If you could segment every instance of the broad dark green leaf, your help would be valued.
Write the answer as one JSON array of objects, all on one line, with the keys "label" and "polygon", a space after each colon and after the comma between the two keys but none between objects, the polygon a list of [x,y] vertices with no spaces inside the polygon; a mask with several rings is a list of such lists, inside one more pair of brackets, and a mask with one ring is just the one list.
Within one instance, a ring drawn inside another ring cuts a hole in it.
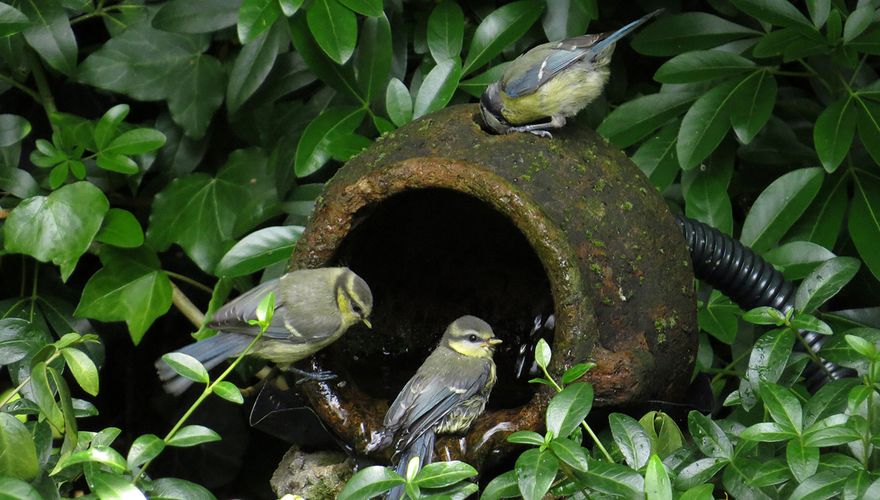
[{"label": "broad dark green leaf", "polygon": [[586,450],[576,443],[566,438],[555,438],[550,443],[549,448],[560,461],[576,470],[585,472],[589,469],[587,454]]},{"label": "broad dark green leaf", "polygon": [[27,0],[19,3],[23,14],[29,18],[31,23],[24,31],[24,36],[27,42],[51,67],[68,76],[74,76],[77,69],[77,42],[63,5],[59,0]]},{"label": "broad dark green leaf", "polygon": [[823,167],[829,173],[834,172],[847,155],[854,136],[857,122],[857,112],[851,98],[846,98],[837,101],[827,107],[817,119],[813,132],[815,148]]},{"label": "broad dark green leaf", "polygon": [[464,34],[464,12],[454,0],[445,0],[434,8],[428,20],[427,33],[427,43],[432,56],[436,62],[457,57],[461,54]]},{"label": "broad dark green leaf", "polygon": [[663,15],[647,25],[634,36],[632,43],[632,47],[641,54],[656,56],[670,56],[694,50],[710,49],[730,41],[748,37],[759,36],[761,33],[752,29],[726,20],[720,17],[704,12],[687,12],[678,14]]},{"label": "broad dark green leaf", "polygon": [[654,76],[655,80],[662,83],[686,83],[713,79],[750,71],[756,66],[754,62],[736,54],[729,52],[717,50],[687,52],[676,56],[664,63],[657,71]]},{"label": "broad dark green leaf", "polygon": [[331,155],[328,146],[333,139],[341,135],[353,132],[361,122],[366,111],[364,108],[344,107],[328,108],[307,126],[298,143],[295,155],[295,172],[298,177],[305,177],[317,171],[330,159]]},{"label": "broad dark green leaf", "polygon": [[651,456],[648,462],[645,478],[645,484],[646,500],[672,500],[673,496],[671,481],[665,467],[657,454]]},{"label": "broad dark green leaf", "polygon": [[102,251],[100,256],[104,267],[92,276],[86,284],[74,315],[81,317],[87,317],[104,321],[125,321],[127,325],[133,341],[137,344],[154,320],[168,311],[172,301],[172,287],[169,278],[161,268],[155,253],[145,247],[134,250],[116,250],[108,247]]},{"label": "broad dark green leaf", "polygon": [[593,398],[592,386],[587,383],[574,383],[569,385],[551,399],[546,411],[547,430],[553,433],[553,437],[567,437],[577,428],[589,412],[592,406]]},{"label": "broad dark green leaf", "polygon": [[237,22],[237,32],[239,40],[243,45],[249,44],[271,27],[275,21],[281,14],[281,8],[278,0],[242,0]]},{"label": "broad dark green leaf", "polygon": [[289,20],[288,27],[289,34],[296,50],[300,54],[310,70],[329,86],[336,90],[364,102],[364,98],[360,96],[353,72],[349,66],[339,66],[326,56],[309,32],[306,16],[296,15]]},{"label": "broad dark green leaf", "polygon": [[[346,162],[373,144],[373,140],[361,135],[354,133],[348,133],[333,137],[327,145],[327,149],[333,159],[342,162]],[[390,130],[394,130],[393,124],[390,124]]]},{"label": "broad dark green leaf", "polygon": [[103,193],[94,185],[88,182],[77,182],[63,187],[46,196],[36,196],[25,200],[12,210],[4,225],[5,247],[8,252],[27,254],[43,262],[51,262],[60,266],[62,276],[65,280],[72,272],[79,258],[88,248],[92,240],[99,230],[103,219],[109,208],[109,204]]},{"label": "broad dark green leaf", "polygon": [[[227,108],[230,114],[236,114],[241,107],[257,90],[266,79],[274,65],[279,51],[287,42],[283,24],[279,23],[267,32],[262,33],[248,42],[242,49],[237,56],[230,72],[226,95]],[[277,0],[272,0],[273,5],[277,5]]]},{"label": "broad dark green leaf", "polygon": [[393,471],[383,466],[376,465],[364,468],[353,475],[351,479],[346,483],[342,490],[337,496],[337,500],[357,500],[374,497],[404,483],[405,479]]},{"label": "broad dark green leaf", "polygon": [[215,500],[216,497],[208,490],[204,487],[198,484],[178,478],[161,478],[152,481],[149,496],[151,500]]},{"label": "broad dark green leaf", "polygon": [[503,6],[493,11],[482,20],[474,33],[461,74],[466,75],[479,68],[498,55],[506,47],[522,37],[541,15],[545,7],[545,3],[531,0],[521,0]]},{"label": "broad dark green leaf", "polygon": [[674,121],[653,134],[632,154],[631,159],[648,177],[652,184],[662,192],[673,183],[679,171],[679,164],[676,151],[677,133],[680,126],[680,121]]},{"label": "broad dark green leaf", "polygon": [[872,101],[864,99],[857,99],[859,116],[858,121],[858,131],[861,142],[876,163],[880,166],[880,105]]},{"label": "broad dark green leaf", "polygon": [[744,313],[742,317],[747,322],[758,325],[769,325],[782,326],[785,322],[785,315],[780,311],[768,306],[759,306]]},{"label": "broad dark green leaf", "polygon": [[162,360],[176,373],[181,376],[190,380],[200,383],[209,383],[209,376],[207,370],[197,359],[187,354],[180,352],[172,352],[162,356]]},{"label": "broad dark green leaf", "polygon": [[768,71],[757,71],[756,76],[751,77],[732,95],[730,104],[731,108],[730,112],[731,124],[739,140],[745,144],[750,143],[767,122],[771,115],[776,101],[777,87],[775,78]]},{"label": "broad dark green leaf", "polygon": [[405,84],[397,78],[393,78],[389,81],[386,93],[386,99],[385,104],[389,117],[394,124],[399,127],[411,121],[413,114],[413,103],[411,95]]},{"label": "broad dark green leaf", "polygon": [[[121,154],[105,153],[99,153],[96,162],[99,167],[105,170],[116,172],[126,175],[138,174],[139,170],[138,164],[129,157]],[[69,163],[64,163],[53,169],[51,176],[59,171],[58,169],[64,167],[64,175],[66,175],[66,168]],[[59,184],[64,180],[63,175]]]},{"label": "broad dark green leaf", "polygon": [[609,416],[609,424],[613,438],[628,465],[635,470],[641,469],[648,461],[651,455],[651,441],[649,437],[638,421],[627,415],[619,413],[611,413]]},{"label": "broad dark green leaf", "polygon": [[789,440],[798,437],[796,433],[784,427],[780,424],[773,422],[763,422],[753,425],[743,430],[739,437],[744,440],[766,442],[776,442]]},{"label": "broad dark green leaf", "polygon": [[[10,146],[19,142],[31,132],[31,124],[24,118],[20,116],[11,114],[0,114],[0,148]],[[0,8],[4,5],[0,3]]]},{"label": "broad dark green leaf", "polygon": [[750,355],[746,377],[756,391],[761,382],[777,382],[785,368],[795,342],[795,335],[789,328],[772,330],[759,337],[755,343]]},{"label": "broad dark green leaf", "polygon": [[803,215],[788,234],[788,239],[810,241],[826,248],[833,249],[841,231],[848,204],[847,188],[849,176],[845,175],[837,175],[824,185],[817,196]]},{"label": "broad dark green leaf", "polygon": [[589,471],[582,473],[575,473],[581,484],[593,490],[618,498],[624,498],[633,500],[644,498],[644,479],[639,473],[626,466],[602,461],[589,461]]},{"label": "broad dark green leaf", "polygon": [[212,442],[221,440],[221,436],[209,428],[199,425],[188,425],[183,427],[179,430],[166,442],[167,446],[184,447],[189,447],[208,442]]},{"label": "broad dark green leaf", "polygon": [[5,476],[27,481],[31,480],[38,474],[40,465],[38,461],[35,445],[30,433],[25,425],[11,414],[3,412],[0,416],[0,449],[7,451],[0,454],[0,476]]},{"label": "broad dark green leaf", "polygon": [[726,234],[731,234],[733,226],[732,206],[727,191],[732,174],[733,161],[728,161],[713,162],[705,169],[693,169],[682,173],[682,189],[685,200],[685,214],[689,217],[697,220],[717,229]]},{"label": "broad dark green leaf", "polygon": [[544,438],[542,435],[532,431],[517,431],[507,436],[507,441],[512,443],[525,444],[540,446],[544,444]]},{"label": "broad dark green leaf", "polygon": [[793,241],[770,250],[763,255],[765,259],[776,267],[782,270],[787,279],[801,279],[807,275],[820,264],[834,257],[836,255],[820,245],[806,241]]},{"label": "broad dark green leaf", "polygon": [[24,319],[13,317],[3,317],[0,321],[0,366],[14,363],[31,354],[35,353],[49,342],[48,333],[43,331],[38,325]]},{"label": "broad dark green leaf", "polygon": [[681,470],[676,477],[675,484],[678,489],[686,489],[693,488],[709,480],[730,461],[726,458],[704,458],[696,461],[688,465]]},{"label": "broad dark green leaf", "polygon": [[867,27],[874,21],[875,15],[875,7],[869,3],[861,5],[850,13],[846,20],[843,31],[843,37],[844,43],[848,43],[864,32]]},{"label": "broad dark green leaf", "polygon": [[373,17],[378,17],[383,15],[383,7],[382,0],[340,0],[341,3],[353,11],[366,16]]},{"label": "broad dark green leaf", "polygon": [[705,304],[698,312],[698,321],[701,328],[722,342],[729,345],[733,344],[738,330],[737,315],[739,307],[734,304],[725,296],[716,290],[713,290],[708,300]]},{"label": "broad dark green leaf", "polygon": [[462,75],[461,61],[458,57],[440,61],[425,77],[416,96],[413,109],[413,118],[418,118],[442,108],[450,101],[457,87]]},{"label": "broad dark green leaf", "polygon": [[152,20],[152,26],[160,30],[183,33],[208,33],[221,30],[236,24],[242,0],[172,0],[161,5]]},{"label": "broad dark green leaf", "polygon": [[468,464],[458,461],[450,461],[446,462],[437,462],[425,465],[417,474],[415,480],[419,487],[424,488],[441,488],[450,486],[463,480],[477,475],[477,470]]},{"label": "broad dark green leaf", "polygon": [[730,127],[730,104],[732,96],[747,82],[750,77],[729,80],[716,86],[697,99],[684,116],[678,135],[676,147],[680,165],[685,171],[697,166],[712,153],[721,142]]},{"label": "broad dark green leaf", "polygon": [[850,208],[848,222],[848,229],[851,239],[863,261],[874,276],[880,279],[880,252],[876,252],[880,245],[880,182],[875,177],[857,172],[853,177],[855,181],[855,190],[853,200]]},{"label": "broad dark green leaf", "polygon": [[729,460],[733,458],[733,447],[730,441],[722,429],[712,420],[696,411],[691,411],[688,416],[688,428],[697,446],[705,455],[715,458],[723,458]]},{"label": "broad dark green leaf", "polygon": [[542,20],[542,25],[546,36],[549,41],[557,41],[584,34],[587,30],[590,21],[596,18],[597,5],[595,0],[548,0],[545,14]]},{"label": "broad dark green leaf", "polygon": [[562,379],[562,385],[568,385],[578,380],[586,373],[590,370],[595,367],[595,363],[579,363],[568,368],[564,373]]},{"label": "broad dark green leaf", "polygon": [[814,30],[813,26],[799,10],[791,3],[787,0],[730,0],[737,8],[753,17],[771,24],[787,27],[796,27],[805,28],[810,31]]},{"label": "broad dark green leaf", "polygon": [[115,475],[103,472],[95,472],[91,477],[91,483],[94,490],[99,498],[134,500],[146,499],[147,497],[133,484],[128,480],[119,475]]},{"label": "broad dark green leaf", "polygon": [[43,500],[46,498],[36,490],[29,483],[12,477],[7,476],[5,477],[0,477],[0,497],[4,500]]},{"label": "broad dark green leaf", "polygon": [[[838,470],[825,470],[811,476],[801,483],[791,494],[788,500],[822,500],[834,497],[839,494],[847,478],[848,475]],[[864,498],[872,498],[868,496]]]},{"label": "broad dark green leaf", "polygon": [[639,141],[671,119],[685,111],[688,107],[699,95],[692,92],[669,92],[665,93],[651,94],[633,99],[622,104],[609,114],[602,122],[597,129],[599,133],[620,148],[629,146]]},{"label": "broad dark green leaf", "polygon": [[806,3],[809,13],[815,27],[820,28],[824,25],[828,18],[830,12],[831,0],[807,0]]},{"label": "broad dark green leaf", "polygon": [[244,400],[239,388],[230,382],[226,381],[221,381],[213,386],[212,392],[225,400],[238,404],[242,404]]},{"label": "broad dark green leaf", "polygon": [[740,458],[727,467],[723,471],[721,484],[726,492],[733,498],[740,498],[752,500],[772,500],[772,498],[761,490],[750,483],[751,478],[749,472],[751,472],[747,466],[753,462]]},{"label": "broad dark green leaf", "polygon": [[391,29],[388,19],[380,12],[379,16],[366,18],[363,22],[355,62],[359,86],[366,101],[371,101],[380,96],[388,81],[391,68],[392,52],[392,38]]},{"label": "broad dark green leaf", "polygon": [[847,394],[855,383],[853,379],[841,379],[831,381],[820,388],[810,399],[804,406],[804,423],[805,427],[809,427],[819,420],[831,415],[843,412],[846,407]]},{"label": "broad dark green leaf", "polygon": [[[863,498],[871,498],[865,496],[871,484],[873,477],[866,471],[862,470],[851,473],[844,485],[842,496],[843,500],[855,500]],[[875,496],[880,494],[880,481],[878,481],[878,487],[872,492]]]},{"label": "broad dark green leaf", "polygon": [[798,288],[795,298],[795,305],[798,311],[808,313],[813,311],[839,292],[855,275],[860,266],[860,260],[850,257],[836,257],[825,262],[811,272],[803,281]]},{"label": "broad dark green leaf", "polygon": [[274,226],[261,229],[247,236],[233,246],[222,258],[215,269],[215,275],[233,277],[248,275],[265,268],[275,263],[288,260],[303,230],[302,226]]},{"label": "broad dark green leaf", "polygon": [[141,246],[144,241],[144,234],[140,224],[131,212],[122,209],[112,208],[107,212],[100,230],[95,237],[95,240],[104,243],[123,248],[135,248]]},{"label": "broad dark green leaf", "polygon": [[112,140],[108,146],[100,152],[110,154],[134,155],[143,154],[152,151],[161,147],[165,142],[165,136],[157,130],[149,128],[138,128],[123,133]]},{"label": "broad dark green leaf", "polygon": [[815,474],[819,464],[819,448],[804,446],[799,439],[794,439],[789,441],[786,447],[786,460],[794,477],[799,483],[803,483],[807,479]]},{"label": "broad dark green leaf", "polygon": [[110,108],[101,118],[96,125],[94,131],[94,138],[95,144],[99,151],[105,149],[110,143],[114,139],[118,136],[118,128],[130,111],[130,107],[126,104],[120,104]]},{"label": "broad dark green leaf", "polygon": [[121,474],[127,470],[127,465],[125,459],[115,450],[108,446],[102,445],[92,446],[92,447],[61,457],[51,474],[55,475],[66,468],[76,464],[95,463],[109,467],[115,472]]},{"label": "broad dark green leaf", "polygon": [[790,389],[771,383],[761,382],[759,391],[766,408],[770,413],[774,421],[780,424],[787,430],[800,434],[803,429],[803,412],[799,401]]},{"label": "broad dark green leaf", "polygon": [[357,23],[355,14],[350,10],[344,7],[336,0],[315,0],[307,11],[307,22],[314,39],[326,55],[338,64],[343,64],[348,61],[353,53],[357,40]]},{"label": "broad dark green leaf", "polygon": [[481,500],[496,500],[510,498],[515,498],[520,496],[515,470],[511,470],[494,478],[488,483],[480,496]]},{"label": "broad dark green leaf", "polygon": [[841,445],[862,439],[863,434],[855,423],[855,418],[841,413],[830,416],[818,422],[806,430],[804,434],[804,446],[818,448]]},{"label": "broad dark green leaf", "polygon": [[791,324],[792,328],[814,332],[824,335],[831,335],[833,332],[831,328],[828,324],[809,314],[799,314],[791,319]]},{"label": "broad dark green leaf", "polygon": [[824,177],[822,170],[818,168],[805,168],[792,171],[773,181],[756,199],[744,221],[740,241],[761,254],[774,246],[783,235],[801,215],[819,191]]},{"label": "broad dark green leaf", "polygon": [[23,199],[35,196],[39,193],[39,186],[31,174],[24,170],[14,168],[0,167],[0,189],[9,193],[18,198]]},{"label": "broad dark green leaf", "polygon": [[84,391],[93,396],[97,396],[99,389],[99,383],[98,370],[91,358],[82,351],[76,348],[72,347],[61,349],[61,352],[76,381]]},{"label": "broad dark green leaf", "polygon": [[524,500],[541,500],[548,491],[555,478],[558,466],[558,459],[548,450],[531,449],[524,452],[518,457],[515,467],[516,477],[520,492]]},{"label": "broad dark green leaf", "polygon": [[130,448],[126,459],[129,469],[134,470],[147,462],[152,460],[160,454],[165,449],[165,442],[160,438],[153,434],[146,434],[140,436],[135,439]]},{"label": "broad dark green leaf", "polygon": [[20,32],[27,28],[30,24],[29,20],[22,12],[7,4],[0,4],[0,37],[6,37]]},{"label": "broad dark green leaf", "polygon": [[714,500],[713,492],[714,488],[714,484],[703,484],[701,485],[692,487],[683,493],[679,498],[679,500]]},{"label": "broad dark green leaf", "polygon": [[511,62],[505,62],[494,66],[483,72],[469,79],[461,81],[459,85],[459,89],[475,97],[479,98],[485,90],[488,85],[500,79]]}]

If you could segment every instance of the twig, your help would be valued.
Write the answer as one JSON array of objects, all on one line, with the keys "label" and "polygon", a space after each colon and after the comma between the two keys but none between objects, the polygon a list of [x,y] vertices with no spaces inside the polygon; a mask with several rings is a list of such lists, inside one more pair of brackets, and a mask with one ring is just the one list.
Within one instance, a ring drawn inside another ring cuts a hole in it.
[{"label": "twig", "polygon": [[205,316],[175,284],[171,282],[172,290],[172,301],[176,308],[181,311],[188,320],[197,328],[201,328],[204,322]]}]

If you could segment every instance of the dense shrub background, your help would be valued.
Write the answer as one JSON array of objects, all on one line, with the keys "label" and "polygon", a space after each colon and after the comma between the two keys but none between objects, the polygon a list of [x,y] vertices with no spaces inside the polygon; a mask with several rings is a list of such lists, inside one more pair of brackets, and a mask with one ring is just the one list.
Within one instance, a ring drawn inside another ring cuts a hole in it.
[{"label": "dense shrub background", "polygon": [[[0,3],[0,364],[2,371],[0,443],[35,450],[19,459],[0,458],[0,476],[27,481],[47,497],[88,489],[103,494],[131,485],[144,461],[129,448],[139,435],[165,433],[185,409],[161,394],[151,366],[154,358],[184,343],[209,312],[231,293],[281,272],[324,181],[346,160],[384,133],[449,104],[473,101],[515,55],[540,42],[612,29],[660,6],[666,13],[618,47],[607,92],[577,118],[626,151],[676,209],[738,237],[796,280],[807,278],[793,318],[759,310],[746,317],[720,293],[700,287],[700,348],[695,376],[709,378],[720,423],[692,416],[690,431],[704,429],[722,448],[706,446],[675,462],[657,448],[658,461],[615,455],[615,460],[658,477],[661,458],[676,490],[711,480],[736,496],[787,496],[817,476],[830,494],[869,485],[876,477],[875,433],[880,433],[875,390],[880,292],[880,89],[876,72],[880,43],[877,1],[747,0],[605,2],[596,0],[522,0],[515,2],[413,2],[370,0],[175,0],[164,2],[85,0],[25,0]],[[181,455],[164,452],[152,472],[197,481],[220,495],[268,495],[266,482],[285,445],[247,427],[244,410],[229,404],[200,414],[225,440]],[[823,404],[823,417],[848,416],[828,424],[838,438],[807,442],[801,428],[741,438],[745,426],[778,423],[793,405],[772,406],[768,394],[809,406],[813,400],[797,379],[809,357],[789,353],[803,324],[832,335],[822,355],[861,371]],[[177,488],[191,496],[205,494],[192,482],[136,483],[151,493]],[[713,460],[696,480],[681,482],[682,470],[701,460]],[[755,480],[754,463],[773,463],[774,479]],[[615,435],[605,441],[613,449],[626,448]],[[32,415],[21,426],[10,415]]]}]

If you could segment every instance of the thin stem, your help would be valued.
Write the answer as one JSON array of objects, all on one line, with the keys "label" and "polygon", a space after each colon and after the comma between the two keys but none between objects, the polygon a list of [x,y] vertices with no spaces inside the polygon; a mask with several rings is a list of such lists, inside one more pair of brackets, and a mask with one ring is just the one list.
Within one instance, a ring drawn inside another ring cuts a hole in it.
[{"label": "thin stem", "polygon": [[860,60],[855,69],[852,75],[849,80],[847,85],[851,87],[854,81],[866,59],[868,56],[867,52],[866,54],[865,52]]},{"label": "thin stem", "polygon": [[35,262],[33,272],[32,289],[31,293],[30,316],[29,321],[33,323],[35,315],[35,305],[37,297],[38,278],[39,268],[39,262]]},{"label": "thin stem", "polygon": [[174,283],[171,283],[172,289],[172,302],[196,328],[201,328],[204,322],[204,315]]},{"label": "thin stem", "polygon": [[821,359],[816,353],[811,345],[804,339],[799,330],[788,326],[788,328],[795,332],[796,336],[804,347],[806,352],[813,362],[815,364],[819,366],[825,373],[830,375],[830,372]]},{"label": "thin stem", "polygon": [[165,273],[170,277],[189,284],[206,292],[211,294],[214,292],[212,288],[197,281],[187,276],[183,275],[170,271],[165,270]]},{"label": "thin stem", "polygon": [[833,90],[829,83],[804,60],[800,58],[796,60],[807,69],[827,90],[831,93],[833,93]]},{"label": "thin stem", "polygon": [[38,56],[32,50],[28,50],[32,71],[37,88],[40,97],[40,101],[49,117],[57,110],[43,67]]},{"label": "thin stem", "polygon": [[37,92],[16,80],[11,76],[0,72],[0,80],[5,82],[30,96],[33,99],[39,103],[41,101],[40,96]]},{"label": "thin stem", "polygon": [[[745,351],[738,356],[725,366],[722,370],[729,370],[741,361],[747,356],[750,355],[751,351]],[[720,379],[724,373],[719,372],[710,380],[710,385],[712,385]]]}]

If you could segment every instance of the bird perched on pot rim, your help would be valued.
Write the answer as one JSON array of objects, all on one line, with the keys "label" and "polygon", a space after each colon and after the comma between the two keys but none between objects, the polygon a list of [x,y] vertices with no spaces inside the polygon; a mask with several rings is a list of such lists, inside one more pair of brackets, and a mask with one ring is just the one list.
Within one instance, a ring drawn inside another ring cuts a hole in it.
[{"label": "bird perched on pot rim", "polygon": [[[584,35],[540,45],[521,55],[509,65],[500,80],[489,85],[481,97],[480,108],[483,120],[490,129],[500,134],[512,132],[527,132],[546,137],[552,136],[547,130],[564,126],[567,117],[575,115],[601,94],[609,76],[608,66],[617,41],[660,13],[662,9],[653,12],[613,32],[591,35]],[[532,123],[550,117],[550,122]]]},{"label": "bird perched on pot rim", "polygon": [[[501,343],[488,323],[474,316],[462,316],[449,325],[438,345],[403,388],[385,415],[384,424],[386,438],[395,439],[394,443],[399,457],[397,472],[404,476],[407,465],[412,457],[418,456],[422,465],[432,463],[435,435],[464,432],[484,410],[490,392],[496,381],[496,367],[492,358],[495,346]],[[397,488],[390,493],[388,499],[398,499],[402,493],[402,488]]]},{"label": "bird perched on pot rim", "polygon": [[[371,290],[365,281],[346,267],[298,270],[291,272],[253,288],[218,309],[207,326],[218,331],[216,335],[176,350],[196,358],[209,370],[228,358],[238,356],[259,332],[260,328],[248,322],[255,319],[257,306],[267,294],[274,291],[276,298],[274,316],[271,324],[250,353],[281,365],[287,365],[305,358],[335,341],[349,328],[360,321],[370,327],[369,318],[373,303]],[[180,395],[192,382],[177,375],[161,358],[155,364],[167,393]],[[326,379],[326,373],[312,374],[293,369],[297,373],[319,379]]]}]

